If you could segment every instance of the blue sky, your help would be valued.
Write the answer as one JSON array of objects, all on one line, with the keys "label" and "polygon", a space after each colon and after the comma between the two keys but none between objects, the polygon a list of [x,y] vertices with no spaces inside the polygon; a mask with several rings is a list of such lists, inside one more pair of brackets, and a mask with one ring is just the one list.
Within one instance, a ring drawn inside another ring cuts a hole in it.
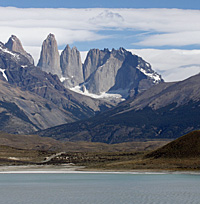
[{"label": "blue sky", "polygon": [[34,56],[36,64],[39,56],[42,43],[49,33],[55,34],[58,44],[59,49],[62,50],[66,45],[75,46],[81,51],[87,51],[92,48],[108,49],[123,47],[130,50],[135,54],[139,55],[152,64],[154,69],[163,75],[165,81],[173,81],[183,79],[200,72],[200,0],[102,0],[98,1],[90,0],[29,0],[0,0],[0,41],[5,43],[12,34],[16,35],[22,42],[26,50]]},{"label": "blue sky", "polygon": [[200,1],[198,0],[102,0],[98,1],[90,0],[33,0],[1,0],[0,2],[0,6],[11,6],[23,8],[59,8],[95,8],[97,7],[102,8],[172,8],[191,9],[200,9]]}]

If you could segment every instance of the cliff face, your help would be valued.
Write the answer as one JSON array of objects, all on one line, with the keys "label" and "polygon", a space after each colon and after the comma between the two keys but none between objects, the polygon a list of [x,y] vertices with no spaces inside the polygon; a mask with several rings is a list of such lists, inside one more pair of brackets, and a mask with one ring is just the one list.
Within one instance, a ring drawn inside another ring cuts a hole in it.
[{"label": "cliff face", "polygon": [[101,50],[97,49],[91,49],[88,53],[85,61],[83,66],[84,80],[86,81],[91,75],[93,73],[97,70],[97,68],[105,63],[110,56],[110,53],[108,49]]},{"label": "cliff face", "polygon": [[78,85],[84,81],[83,76],[82,64],[81,59],[80,53],[77,49],[76,47],[70,48],[68,44],[65,49],[62,52],[60,58],[60,63],[62,72],[62,76],[63,76],[61,80],[63,81],[65,86],[70,88]]},{"label": "cliff face", "polygon": [[33,57],[30,54],[25,51],[20,40],[14,35],[12,35],[9,39],[7,43],[6,42],[5,47],[12,51],[16,52],[21,54],[27,58],[31,64],[35,64],[34,63]]},{"label": "cliff face", "polygon": [[43,43],[41,52],[39,61],[37,66],[41,67],[42,70],[48,73],[57,74],[60,78],[61,76],[60,59],[57,43],[54,35],[53,34],[49,34],[47,38]]},{"label": "cliff face", "polygon": [[141,58],[129,52],[122,48],[118,50],[113,49],[112,51],[105,49],[101,51],[97,49],[90,50],[83,66],[84,75],[85,81],[84,85],[89,92],[96,94],[100,94],[104,92],[119,93],[126,97],[130,95],[135,95],[140,92],[147,89],[153,85],[159,83],[163,81],[160,75],[152,70],[150,64],[146,62]]}]

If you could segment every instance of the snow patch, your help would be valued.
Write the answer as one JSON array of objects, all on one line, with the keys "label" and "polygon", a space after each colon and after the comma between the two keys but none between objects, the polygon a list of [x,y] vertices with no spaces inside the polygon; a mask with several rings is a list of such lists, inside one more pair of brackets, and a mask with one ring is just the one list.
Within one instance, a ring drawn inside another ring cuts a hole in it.
[{"label": "snow patch", "polygon": [[1,69],[0,67],[0,71],[2,72],[4,78],[8,81],[7,75],[5,73],[5,69]]},{"label": "snow patch", "polygon": [[22,68],[27,68],[29,66],[27,65],[21,65]]},{"label": "snow patch", "polygon": [[[100,93],[99,95],[90,93],[89,92],[84,85],[82,86],[76,86],[72,88],[69,89],[77,93],[88,96],[92,98],[99,99],[103,99],[110,98],[121,99],[121,101],[124,101],[125,100],[122,96],[121,94],[117,94],[105,92]],[[83,89],[84,91],[81,90]]]},{"label": "snow patch", "polygon": [[142,73],[151,78],[152,78],[154,83],[156,84],[160,82],[161,80],[161,79],[160,75],[155,72],[150,73],[146,71],[146,70],[142,68],[138,65],[136,68],[140,70]]},{"label": "snow patch", "polygon": [[19,59],[19,55],[16,54],[10,51],[6,48],[4,48],[0,47],[0,49],[4,52],[9,54],[18,59]]},{"label": "snow patch", "polygon": [[60,81],[63,82],[68,79],[70,78],[62,77],[61,76]]}]

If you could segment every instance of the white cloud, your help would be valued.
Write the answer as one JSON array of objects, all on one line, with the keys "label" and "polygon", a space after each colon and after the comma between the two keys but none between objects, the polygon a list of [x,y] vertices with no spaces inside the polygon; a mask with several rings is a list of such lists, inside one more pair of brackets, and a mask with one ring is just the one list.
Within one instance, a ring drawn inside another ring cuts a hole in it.
[{"label": "white cloud", "polygon": [[37,65],[38,62],[40,57],[41,47],[40,45],[40,47],[34,46],[24,46],[24,48],[26,51],[27,52],[31,54],[34,60],[34,64]]},{"label": "white cloud", "polygon": [[[149,45],[153,46],[168,45],[179,45],[200,44],[198,37],[200,30],[200,11],[196,10],[166,9],[106,9],[102,8],[86,9],[55,9],[33,8],[23,9],[11,7],[0,7],[0,27],[1,31],[0,38],[4,42],[8,37],[8,36],[14,33],[24,42],[26,46],[35,45],[33,46],[38,46],[41,42],[50,32],[56,34],[59,44],[74,42],[78,41],[97,40],[105,37],[96,32],[108,29],[120,30],[127,29],[137,31],[149,31],[148,35],[143,36],[138,43],[140,45]],[[177,43],[177,37],[179,38]]]},{"label": "white cloud", "polygon": [[[0,41],[7,42],[10,35],[14,34],[21,40],[26,50],[33,55],[36,63],[39,55],[42,43],[49,33],[55,34],[59,46],[63,46],[77,42],[94,41],[106,38],[111,38],[109,32],[100,32],[107,30],[115,30],[115,38],[119,30],[121,36],[123,31],[125,36],[127,30],[132,33],[137,32],[134,43],[142,47],[169,46],[200,45],[200,10],[164,9],[106,9],[102,8],[86,9],[68,9],[64,8],[56,9],[33,8],[23,9],[11,7],[0,7]],[[140,55],[145,59],[152,64],[154,69],[161,73],[166,81],[180,80],[199,72],[200,57],[200,51],[196,50],[170,50],[148,49],[133,50],[135,53]],[[124,38],[119,37],[119,41],[123,44]]]},{"label": "white cloud", "polygon": [[168,45],[169,46],[174,46],[193,45],[200,45],[200,30],[198,31],[192,31],[173,33],[163,34],[159,34],[153,35],[149,37],[145,37],[144,40],[138,43],[136,43],[134,44],[145,46],[164,46]]}]

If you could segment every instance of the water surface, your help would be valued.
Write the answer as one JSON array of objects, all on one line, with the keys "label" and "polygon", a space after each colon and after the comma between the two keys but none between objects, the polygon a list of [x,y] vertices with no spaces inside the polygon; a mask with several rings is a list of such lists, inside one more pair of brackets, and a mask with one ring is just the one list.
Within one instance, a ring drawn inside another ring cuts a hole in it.
[{"label": "water surface", "polygon": [[2,204],[103,204],[172,204],[200,204],[200,175],[170,174],[165,174],[161,175],[157,174],[109,174],[99,173],[93,174],[87,173],[81,174],[77,173],[55,174],[35,174],[30,173],[26,174],[0,174],[0,199]]}]

